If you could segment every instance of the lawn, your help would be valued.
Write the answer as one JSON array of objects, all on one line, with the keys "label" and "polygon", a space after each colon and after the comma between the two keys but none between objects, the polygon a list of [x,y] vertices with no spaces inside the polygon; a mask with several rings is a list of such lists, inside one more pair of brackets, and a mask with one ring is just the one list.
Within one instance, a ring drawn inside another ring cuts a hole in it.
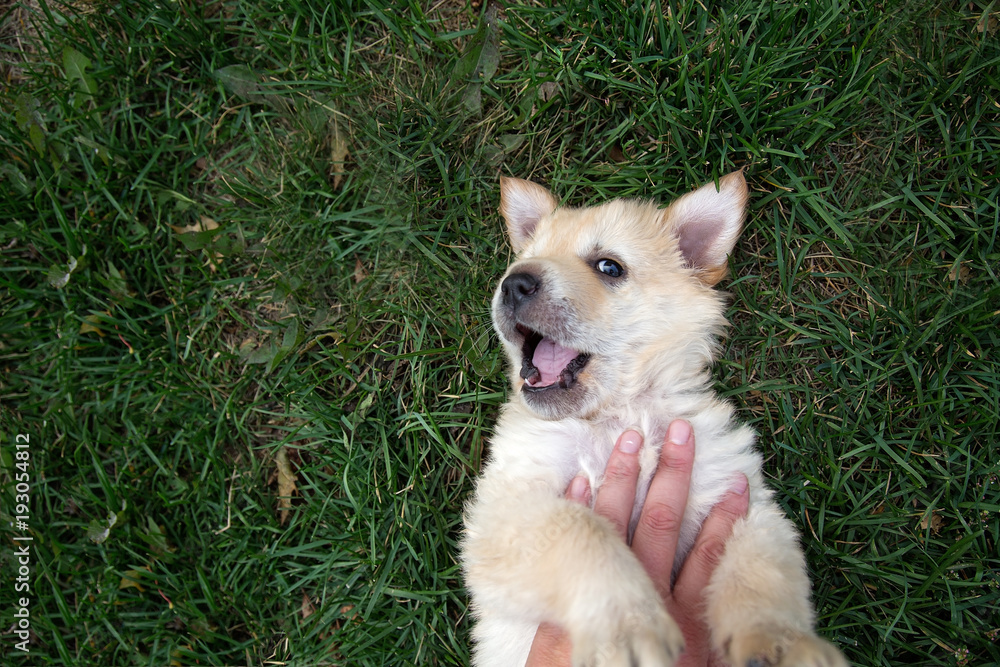
[{"label": "lawn", "polygon": [[0,481],[3,581],[0,587],[0,656],[10,665],[467,665],[469,620],[456,554],[462,510],[507,388],[489,317],[490,290],[510,256],[497,211],[499,174],[537,179],[574,205],[627,195],[667,200],[735,168],[746,167],[753,194],[747,227],[731,261],[731,330],[716,368],[718,385],[755,429],[784,508],[802,530],[822,631],[857,665],[986,665],[1000,663],[1000,275],[1000,8],[993,2],[666,2],[324,1],[35,0],[0,4]]}]

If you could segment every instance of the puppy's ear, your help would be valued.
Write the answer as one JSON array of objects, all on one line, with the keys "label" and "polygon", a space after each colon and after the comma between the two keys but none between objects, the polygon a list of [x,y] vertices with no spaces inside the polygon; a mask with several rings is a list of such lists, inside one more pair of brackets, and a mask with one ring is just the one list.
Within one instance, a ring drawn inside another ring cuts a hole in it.
[{"label": "puppy's ear", "polygon": [[668,207],[665,213],[667,224],[677,235],[681,252],[687,265],[695,269],[703,282],[710,286],[714,285],[724,278],[728,269],[727,259],[740,232],[749,194],[742,170],[727,175],[720,179],[717,190],[715,183],[709,183],[694,191],[683,196]]},{"label": "puppy's ear", "polygon": [[501,176],[500,181],[501,196],[500,201],[500,212],[506,223],[509,237],[515,253],[519,253],[534,233],[539,220],[550,214],[557,207],[557,202],[548,190],[541,186],[529,181]]}]

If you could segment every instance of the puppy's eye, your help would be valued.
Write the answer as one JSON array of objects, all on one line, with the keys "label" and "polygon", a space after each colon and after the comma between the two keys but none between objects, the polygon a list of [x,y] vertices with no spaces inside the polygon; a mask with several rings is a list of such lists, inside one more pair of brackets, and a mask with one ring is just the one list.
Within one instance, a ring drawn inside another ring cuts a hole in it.
[{"label": "puppy's eye", "polygon": [[623,267],[618,263],[613,260],[607,259],[601,259],[596,262],[595,266],[598,271],[610,277],[615,278],[621,277],[624,273]]}]

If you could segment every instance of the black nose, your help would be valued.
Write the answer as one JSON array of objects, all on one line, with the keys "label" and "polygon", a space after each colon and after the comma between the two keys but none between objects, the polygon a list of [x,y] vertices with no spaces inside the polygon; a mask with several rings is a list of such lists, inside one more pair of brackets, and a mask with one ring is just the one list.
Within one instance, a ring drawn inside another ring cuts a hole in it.
[{"label": "black nose", "polygon": [[529,273],[521,272],[509,275],[502,281],[501,286],[502,297],[504,305],[516,311],[522,305],[533,297],[540,290],[541,282],[537,277]]}]

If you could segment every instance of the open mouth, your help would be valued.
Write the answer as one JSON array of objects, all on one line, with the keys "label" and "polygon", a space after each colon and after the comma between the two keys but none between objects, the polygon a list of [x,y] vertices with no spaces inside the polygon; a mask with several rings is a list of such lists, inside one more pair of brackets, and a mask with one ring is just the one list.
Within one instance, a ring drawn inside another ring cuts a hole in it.
[{"label": "open mouth", "polygon": [[522,349],[522,366],[519,374],[525,381],[524,390],[529,391],[540,391],[553,388],[568,389],[576,383],[578,374],[588,362],[589,355],[560,345],[553,340],[521,324],[517,324],[515,329],[525,337]]}]

